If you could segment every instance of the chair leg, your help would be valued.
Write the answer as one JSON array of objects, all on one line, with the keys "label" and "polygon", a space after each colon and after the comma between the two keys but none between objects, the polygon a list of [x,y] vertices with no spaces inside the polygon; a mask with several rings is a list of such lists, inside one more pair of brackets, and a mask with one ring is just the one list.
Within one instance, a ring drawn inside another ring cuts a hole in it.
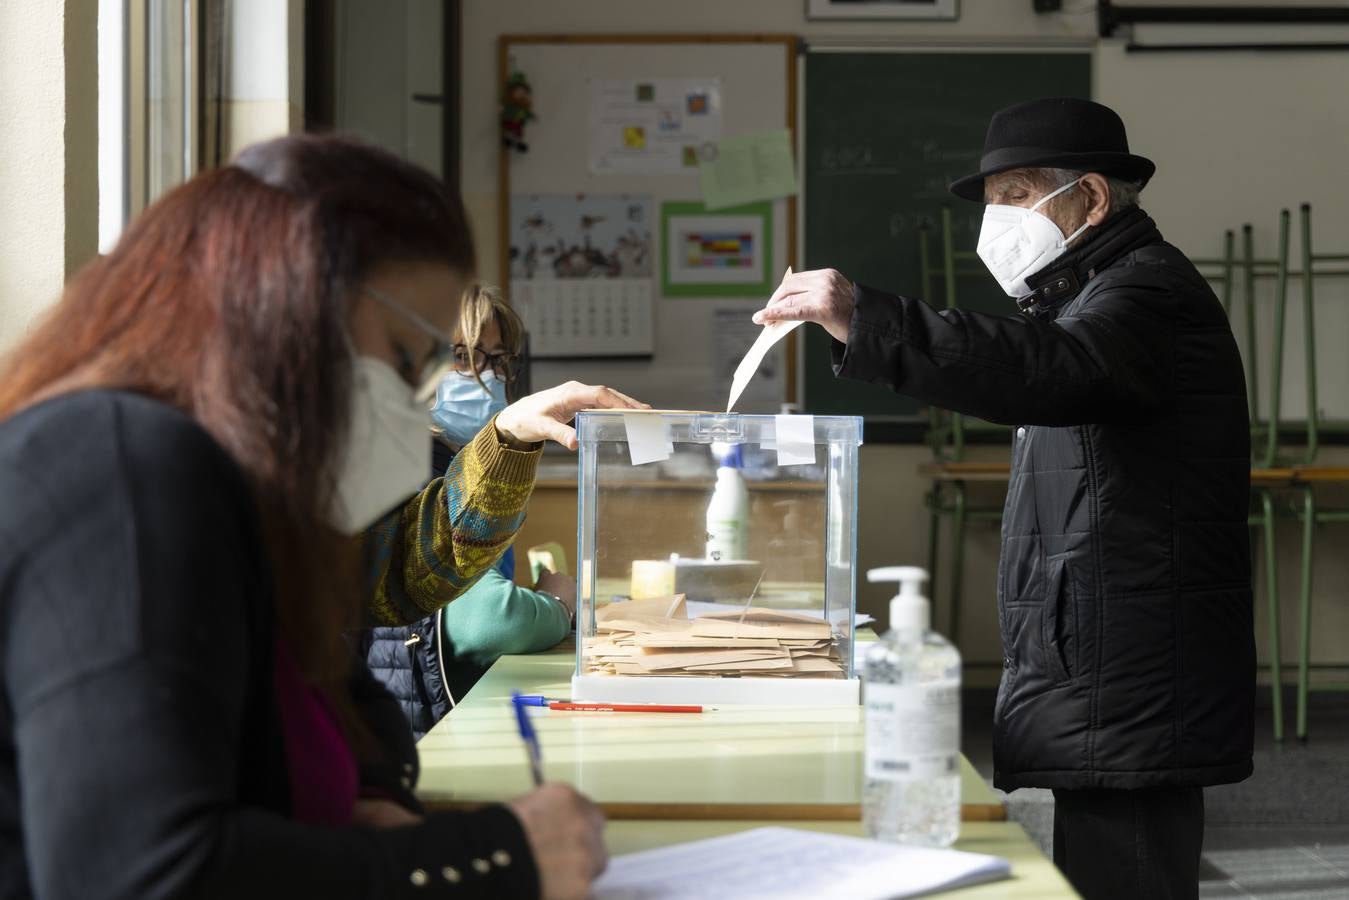
[{"label": "chair leg", "polygon": [[950,628],[948,639],[959,648],[963,575],[963,561],[966,525],[966,495],[964,482],[956,482],[954,507],[950,607]]},{"label": "chair leg", "polygon": [[1301,626],[1297,697],[1296,732],[1298,740],[1305,741],[1307,737],[1307,707],[1309,688],[1313,554],[1316,520],[1316,507],[1313,489],[1309,486],[1304,488],[1303,533],[1302,539],[1301,574],[1300,622]]},{"label": "chair leg", "polygon": [[1262,523],[1264,554],[1264,563],[1269,620],[1269,636],[1273,713],[1273,734],[1276,742],[1284,739],[1283,688],[1281,661],[1281,622],[1277,575],[1277,550],[1275,542],[1275,516],[1270,492],[1262,490],[1260,494],[1263,519]]}]

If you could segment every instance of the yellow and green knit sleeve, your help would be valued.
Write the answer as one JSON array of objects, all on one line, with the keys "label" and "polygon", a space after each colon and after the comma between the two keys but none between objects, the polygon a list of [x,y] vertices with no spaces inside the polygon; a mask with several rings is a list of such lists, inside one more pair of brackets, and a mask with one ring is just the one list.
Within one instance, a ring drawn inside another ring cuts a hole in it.
[{"label": "yellow and green knit sleeve", "polygon": [[436,478],[402,507],[368,529],[365,535],[365,558],[373,592],[369,613],[375,625],[409,624],[430,615],[462,594],[503,555],[524,522],[526,505],[533,489],[541,448],[517,451],[503,444],[493,421],[456,455],[443,476]]}]

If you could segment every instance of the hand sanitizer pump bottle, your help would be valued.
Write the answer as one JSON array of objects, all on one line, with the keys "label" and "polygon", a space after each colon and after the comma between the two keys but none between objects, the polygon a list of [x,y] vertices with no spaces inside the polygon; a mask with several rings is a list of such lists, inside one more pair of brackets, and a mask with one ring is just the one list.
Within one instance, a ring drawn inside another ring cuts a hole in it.
[{"label": "hand sanitizer pump bottle", "polygon": [[960,820],[960,695],[961,661],[958,651],[944,638],[930,629],[930,604],[919,591],[928,574],[919,567],[888,567],[868,571],[868,582],[896,581],[901,587],[890,603],[890,630],[865,653],[862,697],[865,714],[864,825],[870,837],[907,844],[934,847],[950,846],[958,837]]},{"label": "hand sanitizer pump bottle", "polygon": [[714,489],[706,514],[706,559],[710,561],[745,560],[748,555],[749,496],[742,472],[743,458],[741,445],[713,445],[719,461]]}]

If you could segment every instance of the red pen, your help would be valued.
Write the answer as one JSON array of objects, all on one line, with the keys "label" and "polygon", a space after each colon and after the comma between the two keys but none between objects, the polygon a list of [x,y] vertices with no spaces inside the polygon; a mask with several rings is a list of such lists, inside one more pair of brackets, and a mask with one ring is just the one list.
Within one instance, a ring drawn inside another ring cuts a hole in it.
[{"label": "red pen", "polygon": [[618,704],[565,702],[555,701],[547,703],[547,709],[563,711],[643,712],[666,713],[703,713],[703,707],[699,705]]}]

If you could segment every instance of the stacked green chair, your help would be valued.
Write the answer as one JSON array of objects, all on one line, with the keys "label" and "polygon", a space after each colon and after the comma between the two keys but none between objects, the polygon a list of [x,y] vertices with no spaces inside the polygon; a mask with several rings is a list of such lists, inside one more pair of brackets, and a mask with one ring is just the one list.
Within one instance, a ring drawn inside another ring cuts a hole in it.
[{"label": "stacked green chair", "polygon": [[[942,518],[950,518],[952,540],[947,637],[958,645],[960,639],[964,554],[968,523],[972,521],[1001,522],[1002,505],[983,505],[970,502],[967,481],[934,477],[926,497],[930,518],[929,526],[928,567],[931,579],[929,587],[934,604],[938,603],[939,544]],[[957,280],[969,277],[986,277],[987,273],[976,252],[954,249],[951,209],[943,208],[941,214],[941,265],[932,262],[931,237],[927,225],[919,230],[919,253],[922,296],[929,301],[934,298],[934,280],[942,281],[945,309],[957,308]],[[965,463],[966,437],[969,432],[1008,432],[1006,427],[968,418],[958,413],[934,407],[929,409],[929,426],[925,437],[936,464]]]},{"label": "stacked green chair", "polygon": [[1288,210],[1281,211],[1275,317],[1275,399],[1278,395],[1283,358],[1283,338],[1288,279],[1296,273],[1302,284],[1303,326],[1307,416],[1302,430],[1281,428],[1277,399],[1273,401],[1265,457],[1268,466],[1280,461],[1280,437],[1291,432],[1302,439],[1302,452],[1289,454],[1294,469],[1297,499],[1291,513],[1301,522],[1299,654],[1297,684],[1296,737],[1305,742],[1308,734],[1308,697],[1312,690],[1345,691],[1349,684],[1337,683],[1312,686],[1310,682],[1310,646],[1312,615],[1314,550],[1318,525],[1349,523],[1349,509],[1320,506],[1315,492],[1318,485],[1349,483],[1349,469],[1317,465],[1321,434],[1329,432],[1346,433],[1345,425],[1323,423],[1318,409],[1315,316],[1315,284],[1318,279],[1349,277],[1349,254],[1314,253],[1309,203],[1300,206],[1300,271],[1291,273],[1288,264]]},{"label": "stacked green chair", "polygon": [[[1284,736],[1279,594],[1277,577],[1276,510],[1274,488],[1282,484],[1281,476],[1268,465],[1256,461],[1269,455],[1267,428],[1261,423],[1258,387],[1260,370],[1256,323],[1255,285],[1258,274],[1277,264],[1272,260],[1254,259],[1252,227],[1248,224],[1243,227],[1243,255],[1240,266],[1244,286],[1243,307],[1245,324],[1244,359],[1253,458],[1252,473],[1250,527],[1258,531],[1263,552],[1270,635],[1269,654],[1272,681],[1273,733],[1276,740],[1282,740]],[[1205,277],[1216,287],[1225,312],[1232,318],[1238,266],[1235,256],[1235,234],[1230,229],[1224,233],[1222,257],[1215,259],[1194,259],[1195,263]],[[1281,371],[1281,354],[1271,371]],[[1278,417],[1276,398],[1274,418]],[[1258,572],[1259,566],[1253,565],[1253,572]]]}]

